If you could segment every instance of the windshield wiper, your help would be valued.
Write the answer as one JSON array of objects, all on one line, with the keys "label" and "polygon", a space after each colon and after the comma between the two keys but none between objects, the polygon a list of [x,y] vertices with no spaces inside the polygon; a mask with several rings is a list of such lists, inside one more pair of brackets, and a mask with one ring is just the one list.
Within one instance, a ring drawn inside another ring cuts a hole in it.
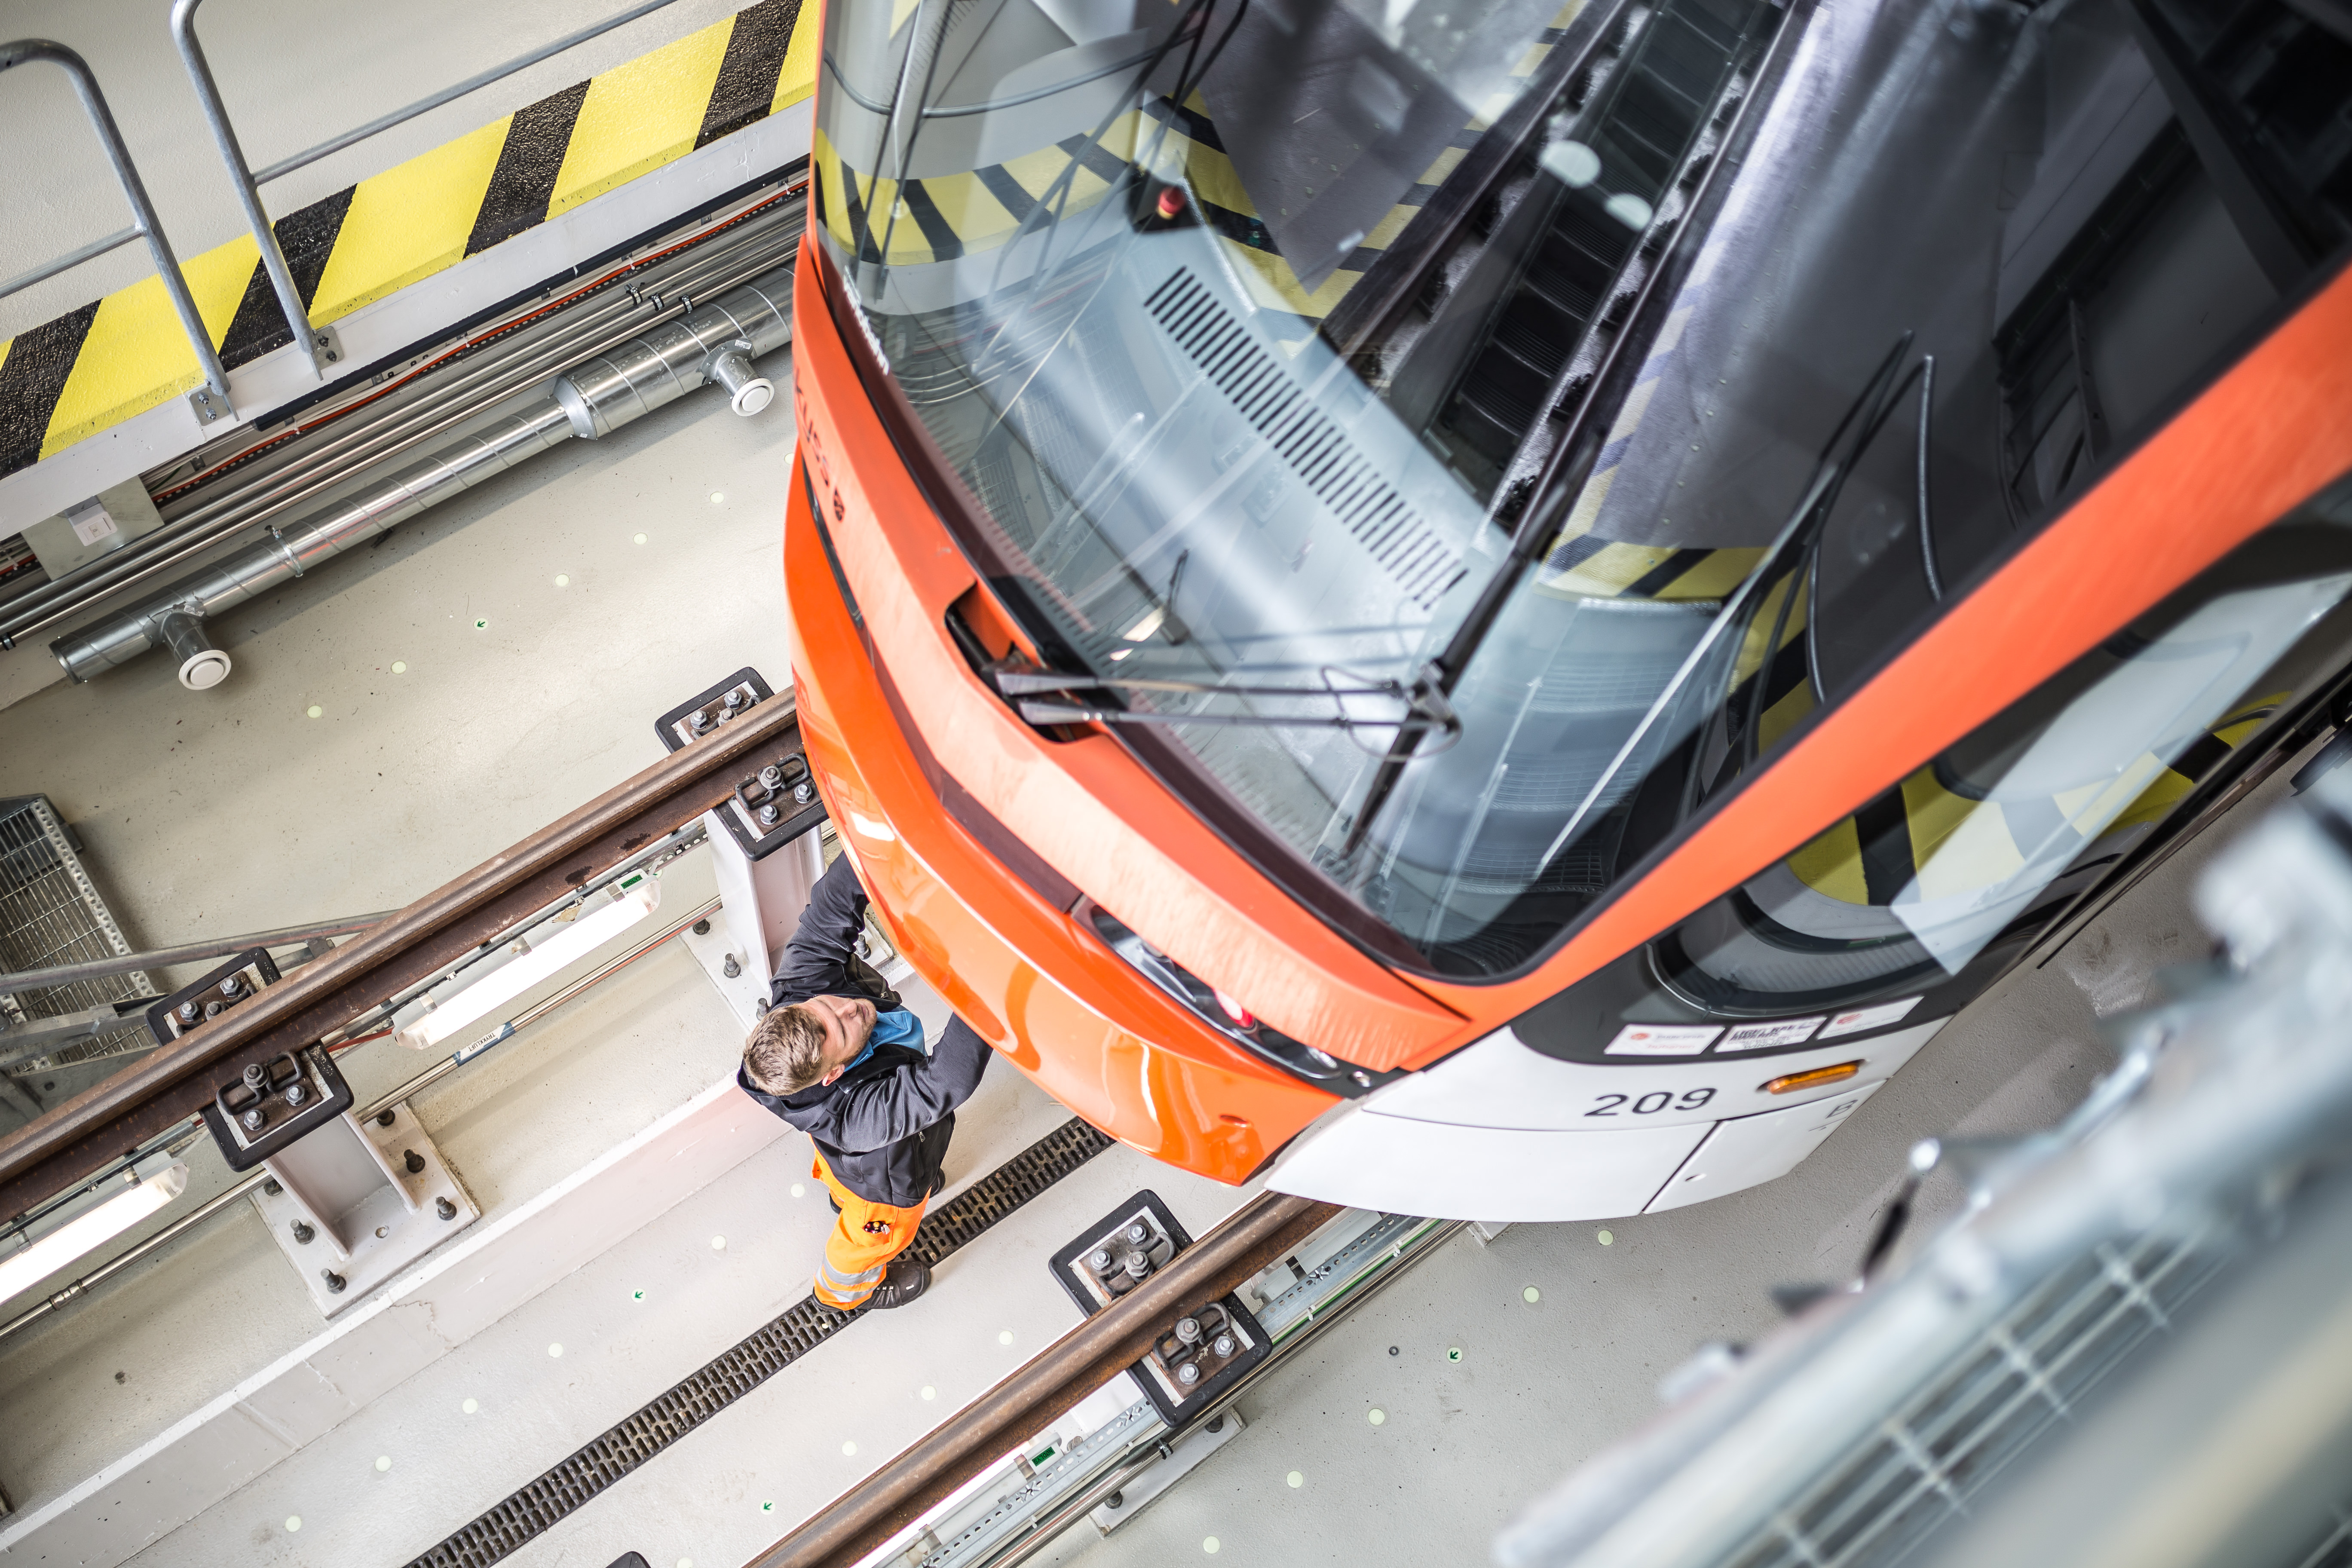
[{"label": "windshield wiper", "polygon": [[[1315,687],[1269,686],[1048,672],[1034,673],[1000,670],[992,679],[1028,723],[1045,725],[1085,722],[1396,730],[1420,737],[1433,728],[1458,739],[1461,721],[1442,694],[1423,691],[1424,682],[1379,681],[1359,686],[1339,686],[1328,679]],[[1024,700],[1036,696],[1094,690],[1150,692],[1166,694],[1300,699],[1384,698],[1404,703],[1405,714],[1391,718],[1361,718],[1341,711],[1326,715],[1293,715],[1165,713],[1061,701]]]},{"label": "windshield wiper", "polygon": [[[1823,523],[1853,463],[1883,422],[1901,384],[1895,377],[1914,338],[1906,331],[1887,354],[1826,442],[1812,481],[1792,518],[1742,590],[1719,616],[1718,626],[1735,622],[1748,590],[1772,578],[1774,566],[1796,550],[1795,574],[1810,575]],[[1582,485],[1549,487],[1543,518],[1533,506],[1511,542],[1510,551],[1440,657],[1424,667],[1423,679],[1438,700],[1447,700],[1535,553],[1535,542],[1550,538],[1551,518]],[[1342,847],[1343,856],[1356,852],[1416,751],[1419,735],[1401,729],[1380,764]],[[1545,856],[1547,863],[1558,851],[1659,714],[1680,693],[1716,640],[1711,635],[1695,650]],[[1767,642],[1767,664],[1797,593],[1793,581]],[[1749,714],[1751,731],[1759,715]],[[1841,458],[1842,444],[1853,448]]]},{"label": "windshield wiper", "polygon": [[[1682,293],[1700,246],[1693,237],[1710,230],[1726,184],[1722,171],[1743,165],[1758,118],[1752,110],[1773,94],[1753,90],[1742,97],[1724,133],[1625,317],[1627,324],[1611,342],[1572,420],[1537,474],[1530,502],[1518,518],[1504,556],[1482,587],[1469,612],[1415,685],[1435,700],[1447,702],[1482,642],[1492,630],[1523,573],[1560,528],[1590,479],[1613,424],[1664,325],[1667,303]],[[1373,773],[1339,851],[1342,860],[1359,851],[1416,751],[1418,735],[1401,730]],[[1791,36],[1784,23],[1758,64],[1752,89],[1774,79],[1773,59]]]},{"label": "windshield wiper", "polygon": [[[1523,568],[1532,561],[1541,543],[1550,538],[1570,500],[1583,489],[1584,472],[1573,482],[1539,486],[1540,499],[1523,514],[1501,563],[1487,578],[1472,607],[1438,656],[1423,666],[1412,685],[1410,698],[1414,706],[1439,709],[1452,715],[1451,694],[1515,588]],[[1362,802],[1341,846],[1342,859],[1359,849],[1419,746],[1422,730],[1401,727],[1372,774]],[[1561,448],[1591,447],[1565,464],[1571,472],[1589,469],[1599,450],[1599,441],[1570,438]],[[1586,427],[1598,430],[1597,421]]]}]

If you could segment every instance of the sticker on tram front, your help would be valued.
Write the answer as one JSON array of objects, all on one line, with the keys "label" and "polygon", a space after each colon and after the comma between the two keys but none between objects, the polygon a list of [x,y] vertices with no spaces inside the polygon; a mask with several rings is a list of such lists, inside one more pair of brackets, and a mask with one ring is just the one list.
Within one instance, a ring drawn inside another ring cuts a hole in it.
[{"label": "sticker on tram front", "polygon": [[1746,1051],[1796,1044],[1810,1039],[1824,1022],[1825,1015],[1809,1017],[1749,1024],[1734,1026],[1717,1047],[1718,1052]]},{"label": "sticker on tram front", "polygon": [[1900,1021],[1924,998],[1916,994],[1912,997],[1865,1008],[1847,1011],[1834,1016],[1820,1033],[1823,1039],[1878,1027]]},{"label": "sticker on tram front", "polygon": [[1703,1053],[1722,1031],[1719,1026],[1707,1026],[1631,1024],[1624,1026],[1604,1049],[1604,1054],[1654,1056],[1688,1056]]}]

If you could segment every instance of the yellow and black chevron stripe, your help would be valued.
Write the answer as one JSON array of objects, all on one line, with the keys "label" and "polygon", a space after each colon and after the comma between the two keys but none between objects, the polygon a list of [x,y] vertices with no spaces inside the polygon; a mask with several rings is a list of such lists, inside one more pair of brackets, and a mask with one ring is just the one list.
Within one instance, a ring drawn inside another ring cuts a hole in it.
[{"label": "yellow and black chevron stripe", "polygon": [[[1001,247],[1046,203],[1064,217],[1091,209],[1134,167],[1148,162],[1154,175],[1188,185],[1196,213],[1231,249],[1261,307],[1317,320],[1332,308],[1435,190],[1435,180],[1426,175],[1368,236],[1347,263],[1311,295],[1302,288],[1233,168],[1205,103],[1197,92],[1182,106],[1159,97],[1120,117],[1098,139],[1079,135],[986,168],[899,182],[855,169],[819,131],[813,149],[824,220],[836,243],[867,259],[902,267],[951,260]],[[1435,167],[1437,179],[1461,153],[1451,147]]]},{"label": "yellow and black chevron stripe", "polygon": [[[901,266],[949,260],[989,250],[1006,243],[1042,202],[1052,200],[1063,215],[1079,213],[1099,202],[1129,169],[1148,159],[1154,176],[1187,184],[1202,219],[1228,245],[1262,310],[1289,312],[1310,323],[1326,317],[1413,219],[1490,122],[1486,115],[1473,120],[1359,244],[1353,253],[1312,291],[1304,289],[1233,166],[1207,104],[1196,90],[1181,106],[1157,95],[1117,121],[1099,139],[1076,136],[986,168],[898,183],[847,165],[820,130],[813,150],[824,220],[837,244],[867,260]],[[1586,2],[1570,0],[1515,68],[1514,77],[1531,76]]]},{"label": "yellow and black chevron stripe", "polygon": [[2294,694],[2281,691],[2255,699],[2226,715],[2168,764],[2145,754],[2113,782],[2091,784],[2045,799],[2000,802],[1966,797],[1949,788],[1931,763],[1794,852],[1788,862],[1791,870],[1814,891],[1846,903],[1887,906],[1916,879],[1922,898],[1941,900],[1996,886],[2025,868],[2063,827],[2078,833],[2084,846],[2163,817],[2210,770],[2279,711]]},{"label": "yellow and black chevron stripe", "polygon": [[[800,0],[761,0],[732,16],[594,78],[556,92],[460,138],[276,220],[273,226],[313,324],[325,325],[811,95],[815,79],[818,6]],[[0,342],[0,475],[18,470],[99,431],[194,389],[202,378],[160,279],[152,278]],[[225,364],[232,370],[292,341],[249,234],[182,263],[182,271]]]}]

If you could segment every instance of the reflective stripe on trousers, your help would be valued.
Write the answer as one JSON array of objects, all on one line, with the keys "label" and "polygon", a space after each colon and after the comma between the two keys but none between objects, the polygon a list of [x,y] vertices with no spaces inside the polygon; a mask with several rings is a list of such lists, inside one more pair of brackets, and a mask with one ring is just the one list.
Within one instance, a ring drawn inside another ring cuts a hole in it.
[{"label": "reflective stripe on trousers", "polygon": [[861,1307],[884,1278],[888,1262],[913,1240],[926,1205],[902,1208],[867,1201],[841,1185],[820,1154],[814,1158],[811,1173],[824,1184],[842,1211],[827,1241],[814,1285],[817,1300],[840,1310]]}]

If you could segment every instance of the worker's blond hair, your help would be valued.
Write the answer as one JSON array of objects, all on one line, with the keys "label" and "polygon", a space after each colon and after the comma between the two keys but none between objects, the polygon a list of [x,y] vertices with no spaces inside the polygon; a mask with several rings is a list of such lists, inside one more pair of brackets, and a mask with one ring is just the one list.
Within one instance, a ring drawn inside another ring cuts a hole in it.
[{"label": "worker's blond hair", "polygon": [[826,1037],[818,1017],[803,1005],[796,1004],[768,1011],[747,1039],[743,1058],[746,1074],[754,1086],[774,1096],[788,1097],[820,1082],[826,1070],[821,1053]]}]

